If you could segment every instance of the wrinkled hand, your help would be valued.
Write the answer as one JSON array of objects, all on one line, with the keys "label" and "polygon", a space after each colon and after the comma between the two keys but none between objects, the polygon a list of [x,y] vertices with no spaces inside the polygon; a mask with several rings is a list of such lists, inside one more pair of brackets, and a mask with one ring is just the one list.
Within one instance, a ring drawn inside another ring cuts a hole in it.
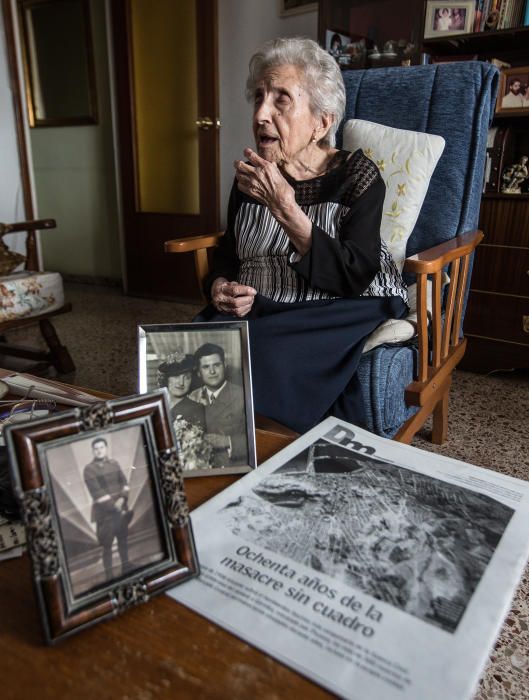
[{"label": "wrinkled hand", "polygon": [[229,449],[231,446],[230,437],[225,435],[219,434],[214,434],[208,433],[205,437],[214,449]]},{"label": "wrinkled hand", "polygon": [[234,315],[240,317],[245,316],[250,310],[253,304],[257,291],[253,288],[234,281],[229,281],[224,278],[217,278],[214,282],[211,289],[212,302],[216,309],[221,313]]},{"label": "wrinkled hand", "polygon": [[270,162],[262,158],[250,148],[246,148],[243,152],[249,163],[239,160],[234,162],[238,184],[238,190],[252,197],[269,208],[275,217],[285,215],[292,207],[296,207],[295,194],[294,190],[281,173],[276,163]]}]

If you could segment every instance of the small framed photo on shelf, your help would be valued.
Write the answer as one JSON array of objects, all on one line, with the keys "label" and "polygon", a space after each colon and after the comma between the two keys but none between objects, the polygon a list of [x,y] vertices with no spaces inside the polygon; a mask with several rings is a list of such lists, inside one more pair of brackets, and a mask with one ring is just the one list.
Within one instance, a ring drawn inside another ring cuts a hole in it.
[{"label": "small framed photo on shelf", "polygon": [[282,17],[290,16],[318,10],[318,2],[314,2],[313,0],[279,0],[279,15]]},{"label": "small framed photo on shelf", "polygon": [[336,58],[345,53],[347,48],[351,41],[351,37],[337,31],[331,30],[326,30],[325,37],[325,47],[326,51]]},{"label": "small framed photo on shelf", "polygon": [[247,472],[256,467],[256,452],[247,320],[205,323],[140,325],[138,329],[139,364],[139,393],[147,392],[159,387],[167,388],[170,408],[170,419],[181,450],[184,476],[188,477]]},{"label": "small framed photo on shelf", "polygon": [[436,0],[427,0],[425,20],[424,35],[425,39],[442,37],[456,34],[471,33],[473,29],[475,6],[475,2],[471,0],[440,2]]},{"label": "small framed photo on shelf", "polygon": [[199,573],[199,568],[189,517],[178,450],[170,426],[166,391],[160,390],[149,394],[113,400],[60,413],[55,416],[6,427],[5,436],[9,454],[13,487],[21,509],[43,623],[46,641],[52,643],[105,619],[110,618]]},{"label": "small framed photo on shelf", "polygon": [[496,114],[515,115],[513,116],[529,114],[529,66],[504,69],[500,73],[500,83],[496,107]]}]

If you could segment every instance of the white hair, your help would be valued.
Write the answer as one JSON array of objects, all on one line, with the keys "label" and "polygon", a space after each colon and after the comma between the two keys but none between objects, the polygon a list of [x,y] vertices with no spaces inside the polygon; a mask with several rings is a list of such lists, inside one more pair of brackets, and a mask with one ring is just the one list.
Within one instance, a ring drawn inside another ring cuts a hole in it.
[{"label": "white hair", "polygon": [[333,121],[329,130],[320,142],[333,146],[336,139],[336,132],[345,112],[345,89],[341,71],[334,58],[311,39],[300,37],[279,38],[265,42],[252,56],[249,63],[249,73],[246,85],[246,96],[249,101],[253,101],[257,84],[267,69],[281,65],[294,65],[302,71],[304,87],[309,95],[311,112],[316,116],[332,115]]}]

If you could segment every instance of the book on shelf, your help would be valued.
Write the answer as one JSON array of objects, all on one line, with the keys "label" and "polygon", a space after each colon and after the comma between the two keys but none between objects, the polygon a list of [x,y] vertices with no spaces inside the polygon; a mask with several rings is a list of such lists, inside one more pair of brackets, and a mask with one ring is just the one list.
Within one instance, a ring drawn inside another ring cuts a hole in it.
[{"label": "book on shelf", "polygon": [[509,607],[529,553],[529,483],[518,479],[375,436],[337,418],[328,418],[256,469],[192,512],[191,517],[201,568],[201,576],[170,591],[168,595],[338,695],[357,700],[422,700],[471,699]]},{"label": "book on shelf", "polygon": [[526,2],[523,16],[523,20],[522,22],[523,26],[529,26],[529,0],[526,0]]},{"label": "book on shelf", "polygon": [[498,11],[499,12],[497,24],[497,29],[504,29],[506,20],[511,3],[512,5],[512,0],[501,0]]},{"label": "book on shelf", "polygon": [[474,21],[473,30],[474,33],[481,31],[481,25],[483,13],[484,0],[476,0],[475,7]]}]

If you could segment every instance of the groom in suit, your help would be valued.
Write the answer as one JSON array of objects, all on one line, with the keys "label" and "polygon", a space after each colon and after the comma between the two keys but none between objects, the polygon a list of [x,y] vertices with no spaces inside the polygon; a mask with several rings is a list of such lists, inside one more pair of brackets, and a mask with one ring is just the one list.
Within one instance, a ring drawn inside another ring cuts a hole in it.
[{"label": "groom in suit", "polygon": [[195,353],[195,364],[203,386],[191,393],[190,397],[201,402],[205,407],[205,414],[207,438],[214,448],[214,467],[242,466],[248,464],[248,452],[244,393],[242,388],[226,379],[226,364],[224,350],[216,344],[204,343]]}]

